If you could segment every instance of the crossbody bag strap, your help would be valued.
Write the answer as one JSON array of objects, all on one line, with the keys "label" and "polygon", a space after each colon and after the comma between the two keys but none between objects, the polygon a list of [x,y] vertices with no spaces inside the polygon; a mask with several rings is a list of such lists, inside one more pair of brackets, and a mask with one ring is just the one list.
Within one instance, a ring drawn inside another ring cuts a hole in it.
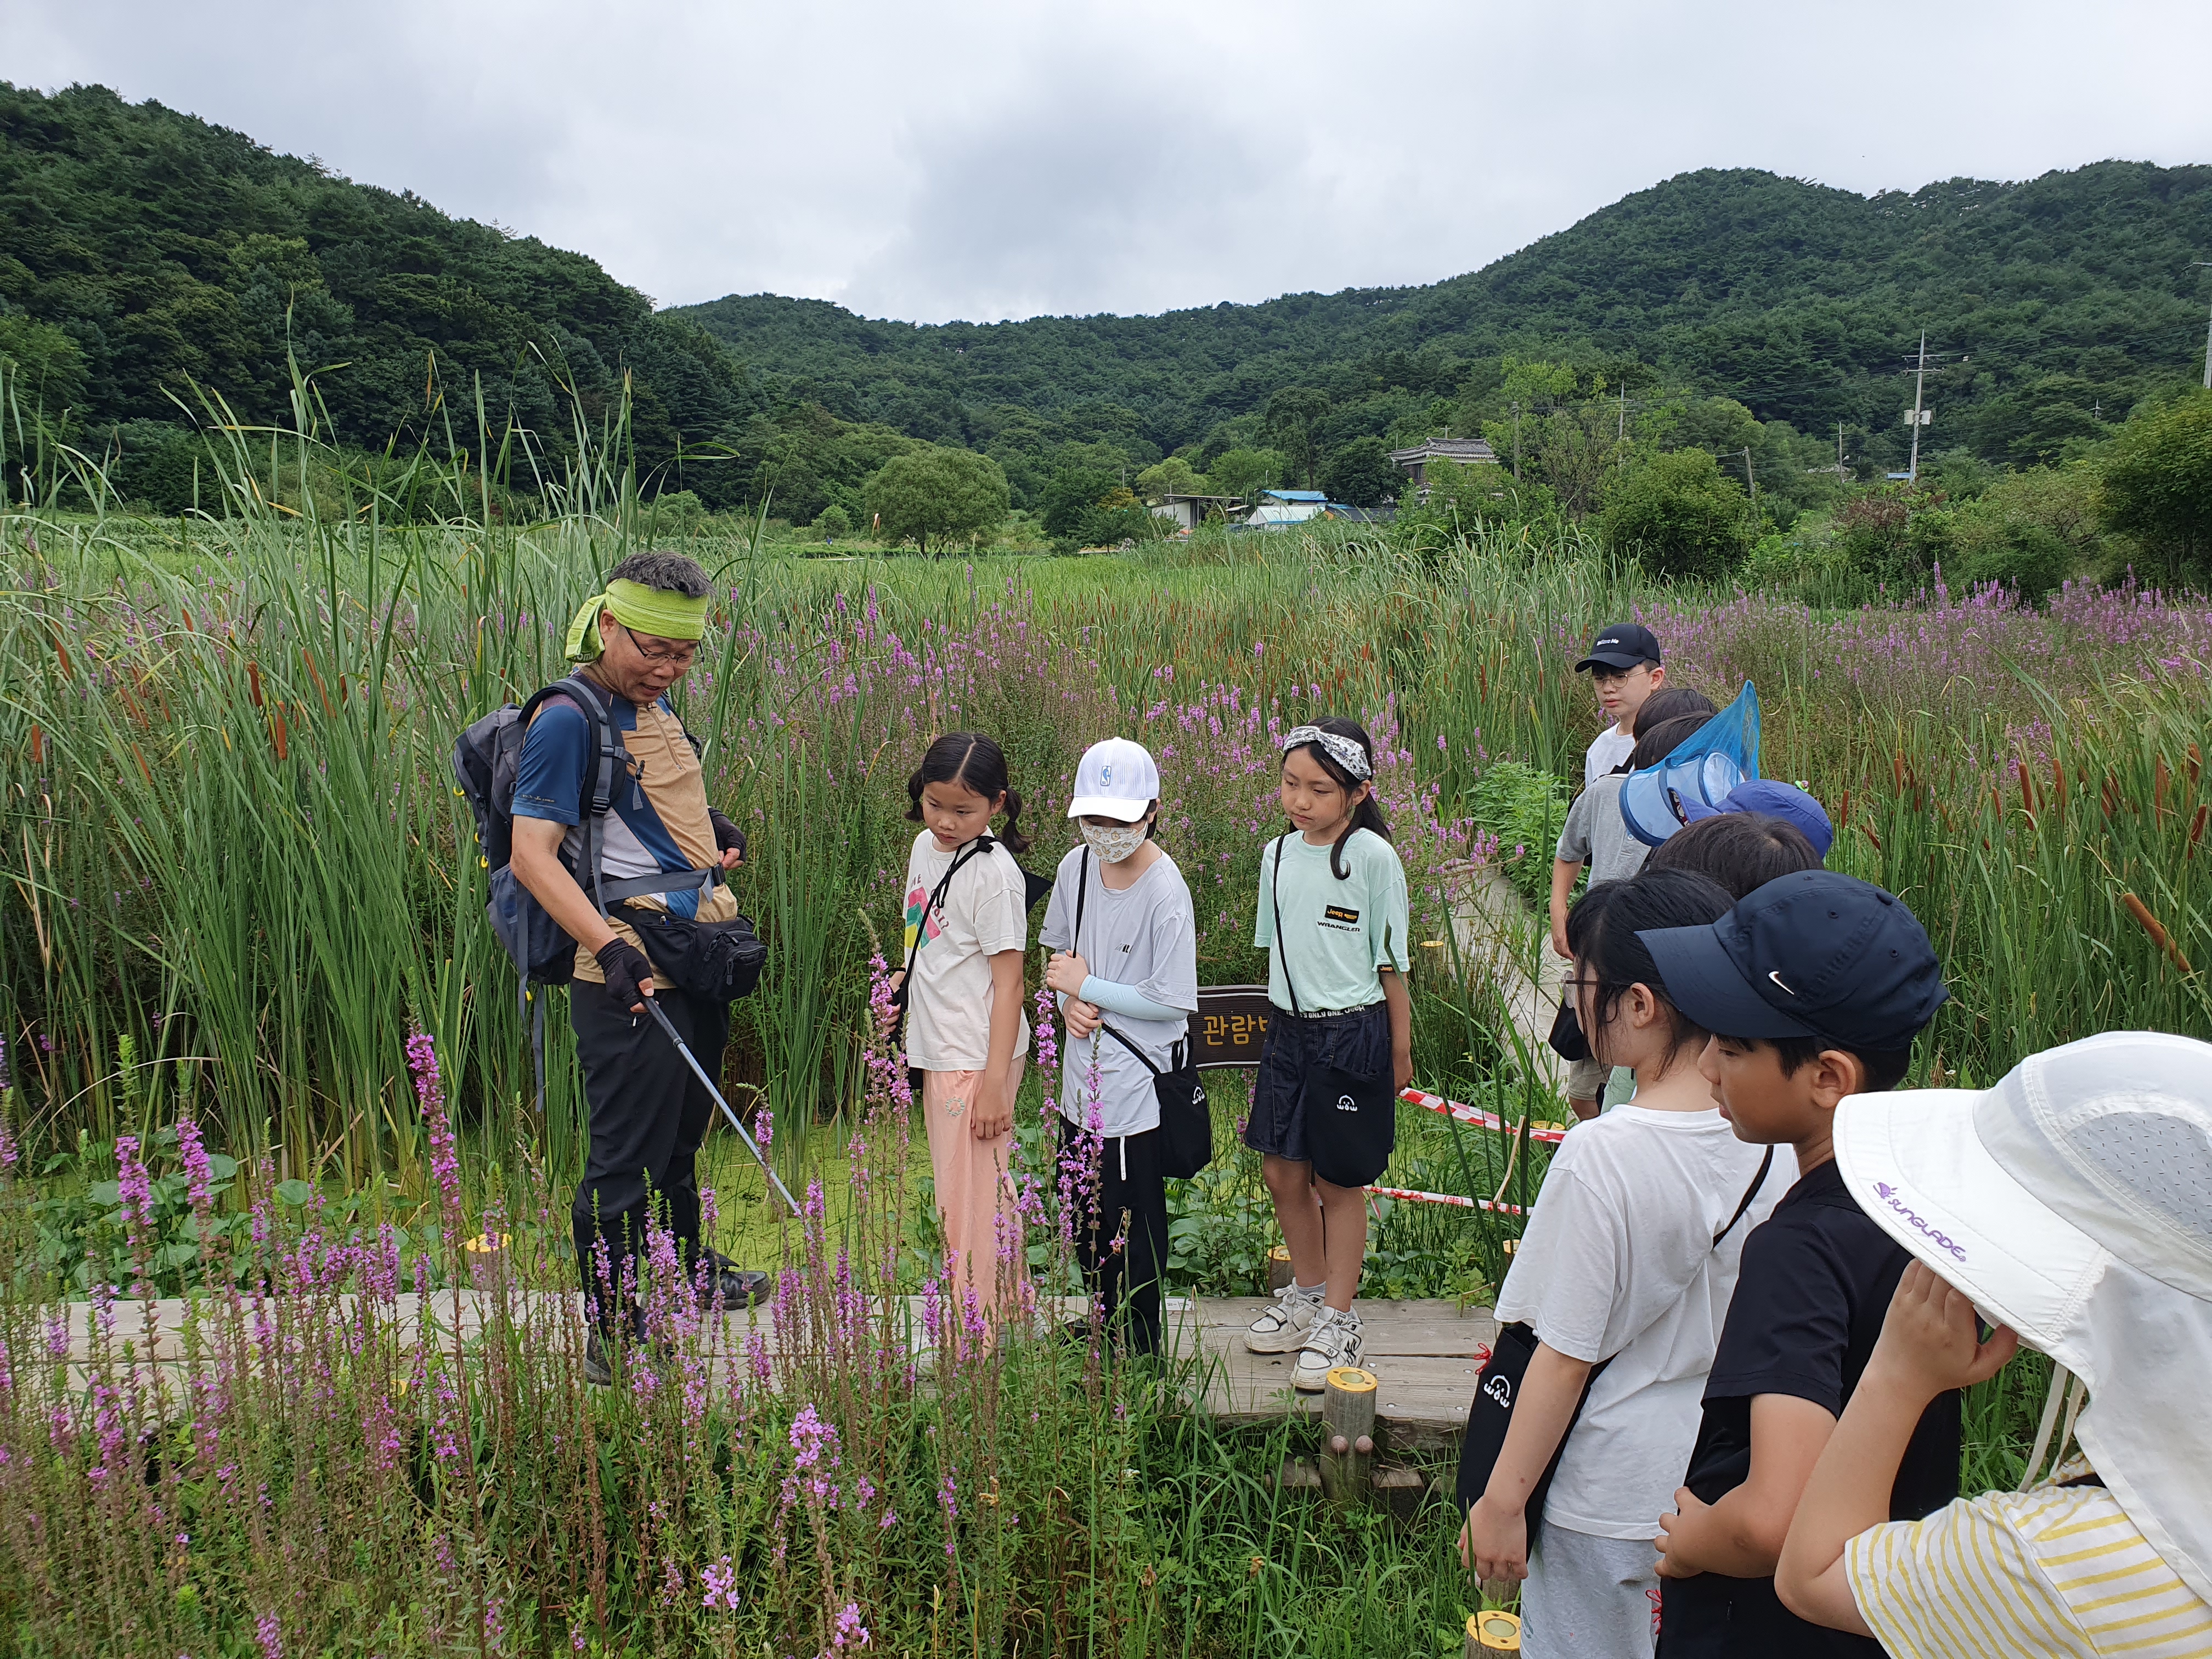
[{"label": "crossbody bag strap", "polygon": [[1284,844],[1289,837],[1287,833],[1275,842],[1273,863],[1271,867],[1270,898],[1276,938],[1276,959],[1282,970],[1285,984],[1292,1001],[1294,1015],[1302,1018],[1302,1011],[1287,963],[1279,905],[1279,869]]},{"label": "crossbody bag strap", "polygon": [[930,913],[941,907],[953,878],[976,854],[988,852],[995,844],[990,836],[983,835],[961,850],[935,888],[926,896],[924,915],[917,924],[915,940],[907,958],[904,971],[908,983],[921,947],[926,936],[925,932]]},{"label": "crossbody bag strap", "polygon": [[[1080,934],[1087,895],[1088,874],[1091,850],[1087,844],[1081,852],[1076,915],[1070,947],[1073,954],[1081,957]],[[1111,1036],[1132,1054],[1156,1078],[1165,1075],[1160,1067],[1154,1065],[1133,1040],[1102,1019],[1099,1029],[1106,1035]],[[1170,1070],[1182,1070],[1185,1046],[1183,1040],[1179,1039],[1171,1052]]]},{"label": "crossbody bag strap", "polygon": [[1774,1146],[1770,1143],[1753,1181],[1728,1223],[1714,1238],[1713,1246],[1716,1249],[1747,1211],[1761,1188],[1771,1170],[1774,1156]]}]

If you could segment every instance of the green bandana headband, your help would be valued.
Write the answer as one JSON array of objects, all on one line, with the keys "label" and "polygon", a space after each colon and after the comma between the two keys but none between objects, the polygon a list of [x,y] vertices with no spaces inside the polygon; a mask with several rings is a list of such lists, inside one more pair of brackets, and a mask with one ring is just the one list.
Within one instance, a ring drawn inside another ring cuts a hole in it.
[{"label": "green bandana headband", "polygon": [[695,599],[675,592],[653,588],[622,578],[609,582],[606,591],[586,600],[568,626],[564,653],[568,661],[595,662],[604,651],[598,623],[602,611],[611,613],[618,623],[637,633],[671,640],[696,641],[702,637],[709,600],[705,595]]}]

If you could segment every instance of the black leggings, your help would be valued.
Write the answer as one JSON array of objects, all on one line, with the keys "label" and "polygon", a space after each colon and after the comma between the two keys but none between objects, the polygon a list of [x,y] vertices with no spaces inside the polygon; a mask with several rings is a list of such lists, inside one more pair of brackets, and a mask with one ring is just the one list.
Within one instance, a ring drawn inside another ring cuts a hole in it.
[{"label": "black leggings", "polygon": [[[1089,1288],[1100,1300],[1109,1331],[1127,1302],[1128,1348],[1136,1353],[1156,1354],[1161,1346],[1163,1286],[1168,1258],[1168,1221],[1161,1158],[1164,1132],[1158,1128],[1130,1136],[1090,1141],[1063,1117],[1060,1125],[1061,1170],[1073,1179],[1080,1175],[1079,1155],[1091,1151],[1098,1158],[1096,1220],[1088,1213],[1076,1216],[1073,1227],[1077,1255]],[[1126,1227],[1127,1237],[1118,1251],[1113,1246]]]}]

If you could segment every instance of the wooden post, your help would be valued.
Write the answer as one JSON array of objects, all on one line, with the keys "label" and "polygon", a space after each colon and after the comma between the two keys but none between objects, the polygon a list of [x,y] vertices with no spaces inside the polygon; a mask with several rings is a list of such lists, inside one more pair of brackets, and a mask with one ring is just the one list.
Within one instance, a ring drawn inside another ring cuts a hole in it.
[{"label": "wooden post", "polygon": [[1327,1373],[1322,1413],[1325,1437],[1320,1463],[1323,1487],[1328,1498],[1338,1504],[1364,1500],[1369,1494],[1378,1380],[1372,1372],[1353,1367],[1337,1367]]},{"label": "wooden post", "polygon": [[1488,1659],[1489,1656],[1502,1652],[1518,1652],[1520,1649],[1520,1620],[1511,1613],[1492,1610],[1470,1615],[1467,1620],[1464,1659]]},{"label": "wooden post", "polygon": [[1270,1295],[1278,1295],[1292,1282],[1292,1272],[1289,1251],[1286,1247],[1279,1246],[1270,1250],[1267,1260],[1267,1290]]}]

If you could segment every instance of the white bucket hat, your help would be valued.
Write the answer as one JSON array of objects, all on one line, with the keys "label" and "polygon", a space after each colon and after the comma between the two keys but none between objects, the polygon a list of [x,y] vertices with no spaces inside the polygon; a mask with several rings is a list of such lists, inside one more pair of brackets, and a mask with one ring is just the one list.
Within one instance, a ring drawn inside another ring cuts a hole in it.
[{"label": "white bucket hat", "polygon": [[2007,1325],[2085,1382],[2090,1399],[2075,1432],[2100,1475],[2154,1549],[2199,1596],[2212,1601],[2212,1419],[2203,1398],[2212,1371],[2212,1044],[2160,1033],[2118,1031],[2032,1055],[1989,1091],[1909,1091],[1849,1097],[1838,1109],[1833,1138],[1839,1171],[1856,1200],[1896,1240],[1970,1298],[1986,1321]]},{"label": "white bucket hat", "polygon": [[1159,774],[1152,756],[1143,745],[1125,738],[1108,738],[1091,746],[1083,755],[1077,769],[1074,792],[1066,814],[1071,819],[1097,814],[1131,823],[1144,817],[1152,801],[1159,796]]}]

